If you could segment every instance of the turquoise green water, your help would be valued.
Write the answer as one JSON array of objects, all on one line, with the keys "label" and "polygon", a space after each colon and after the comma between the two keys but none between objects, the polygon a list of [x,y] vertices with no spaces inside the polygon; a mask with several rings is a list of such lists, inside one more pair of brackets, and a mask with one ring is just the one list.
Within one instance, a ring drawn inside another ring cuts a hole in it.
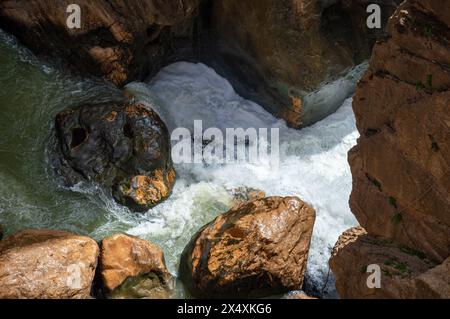
[{"label": "turquoise green water", "polygon": [[0,203],[0,221],[8,234],[24,228],[57,228],[58,224],[64,229],[85,234],[95,234],[97,238],[102,235],[101,229],[110,216],[106,216],[102,201],[96,200],[95,196],[89,196],[60,188],[47,164],[47,150],[51,144],[53,120],[55,114],[71,104],[100,99],[101,95],[112,96],[121,94],[110,87],[93,82],[77,80],[39,62],[28,52],[15,44],[13,40],[1,32],[0,37]]},{"label": "turquoise green water", "polygon": [[[126,88],[127,93],[156,110],[171,130],[177,127],[190,127],[194,120],[202,119],[206,127],[217,127],[223,130],[228,127],[280,128],[280,165],[275,169],[270,163],[213,165],[208,166],[183,164],[175,165],[178,177],[171,198],[144,214],[134,214],[114,202],[109,195],[93,185],[83,184],[70,189],[62,188],[48,161],[49,150],[53,144],[53,120],[56,114],[65,108],[73,105],[119,99],[124,93],[103,82],[75,77],[64,72],[62,68],[48,66],[15,42],[13,38],[0,31],[0,222],[8,235],[25,228],[62,229],[90,236],[98,240],[119,232],[129,233],[160,245],[164,251],[169,270],[176,275],[180,254],[193,235],[203,226],[232,205],[232,190],[239,187],[249,187],[264,190],[268,196],[298,196],[312,205],[318,211],[308,262],[307,279],[316,287],[322,288],[327,276],[330,252],[339,235],[345,230],[357,224],[348,206],[348,199],[351,189],[351,175],[347,160],[347,152],[356,142],[358,136],[350,99],[346,100],[339,110],[317,124],[299,131],[288,128],[283,121],[276,119],[260,106],[237,95],[229,83],[211,69],[202,64],[180,63],[165,68],[152,80],[146,83],[132,83]],[[364,66],[355,69],[343,82],[343,86],[326,87],[324,94],[342,94],[352,88],[363,70]],[[182,287],[178,282],[176,292],[177,297],[185,296]]]},{"label": "turquoise green water", "polygon": [[[6,236],[22,229],[33,228],[61,229],[90,236],[98,240],[119,232],[127,232],[141,225],[151,229],[153,224],[158,229],[146,231],[138,236],[160,245],[165,252],[169,269],[175,274],[180,253],[193,234],[202,226],[229,207],[229,197],[227,193],[223,193],[220,200],[213,199],[209,196],[211,189],[206,185],[197,185],[197,195],[182,194],[182,188],[175,188],[174,197],[185,198],[189,205],[181,205],[180,208],[189,211],[188,215],[180,212],[182,227],[174,221],[167,227],[159,227],[161,220],[156,218],[165,212],[150,212],[144,215],[131,213],[128,209],[119,206],[101,190],[91,185],[77,185],[73,190],[61,187],[48,162],[48,155],[53,143],[53,120],[55,115],[66,107],[86,102],[98,102],[122,97],[122,92],[102,82],[78,78],[63,72],[59,68],[48,66],[20,45],[11,37],[0,30],[0,220]],[[178,285],[177,292],[182,295],[182,287]],[[189,218],[191,213],[198,215],[193,219]],[[173,218],[178,219],[175,213]]]}]

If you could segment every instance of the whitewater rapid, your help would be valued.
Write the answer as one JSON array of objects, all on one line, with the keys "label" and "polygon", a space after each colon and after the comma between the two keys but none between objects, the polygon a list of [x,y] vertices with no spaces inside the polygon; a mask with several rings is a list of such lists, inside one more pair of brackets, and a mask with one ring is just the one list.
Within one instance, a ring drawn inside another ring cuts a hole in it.
[{"label": "whitewater rapid", "polygon": [[[203,64],[177,63],[162,69],[156,77],[145,83],[132,83],[126,89],[127,93],[157,111],[171,131],[178,127],[192,128],[194,120],[203,120],[203,128],[280,128],[280,167],[272,167],[269,162],[241,165],[233,164],[208,166],[184,164],[176,165],[178,176],[171,198],[144,214],[134,214],[124,207],[117,205],[110,195],[90,183],[84,183],[70,189],[62,187],[48,162],[49,151],[52,147],[54,118],[56,114],[71,105],[116,100],[123,92],[103,82],[74,76],[39,60],[13,38],[0,30],[0,82],[3,88],[0,92],[0,221],[8,235],[26,228],[62,229],[90,236],[99,241],[108,236],[121,232],[133,234],[160,245],[164,251],[169,269],[176,276],[181,252],[192,237],[201,227],[229,209],[233,202],[232,189],[245,186],[264,190],[267,195],[296,195],[311,204],[318,211],[308,264],[307,285],[320,290],[326,280],[330,251],[341,232],[357,224],[347,204],[351,188],[351,176],[347,162],[347,152],[355,143],[358,136],[351,107],[351,99],[346,100],[339,110],[322,121],[300,131],[288,128],[283,121],[275,118],[260,106],[237,95],[229,83]],[[357,72],[321,89],[322,94],[337,94],[337,98],[354,85],[361,72]],[[178,282],[176,297],[185,297],[182,285]],[[334,286],[331,280],[328,287],[333,297]]]},{"label": "whitewater rapid", "polygon": [[[202,64],[179,62],[166,67],[148,83],[132,83],[125,89],[138,101],[156,110],[171,130],[181,127],[192,129],[195,120],[202,120],[204,128],[215,127],[224,131],[228,128],[280,128],[280,167],[272,167],[270,163],[213,165],[191,164],[176,165],[178,179],[171,199],[147,213],[151,219],[127,230],[132,234],[143,237],[158,234],[166,239],[165,245],[172,256],[178,256],[184,246],[175,244],[180,237],[187,241],[190,234],[228,207],[232,200],[230,190],[244,186],[264,190],[268,196],[298,196],[316,208],[317,215],[308,263],[307,278],[309,285],[319,288],[324,285],[328,272],[328,261],[332,247],[341,233],[357,223],[349,208],[348,201],[351,189],[352,179],[347,159],[347,153],[355,144],[358,137],[350,98],[336,112],[313,126],[300,130],[288,128],[283,121],[275,118],[258,105],[237,95],[229,83],[212,69]],[[178,262],[169,257],[172,265]]]}]

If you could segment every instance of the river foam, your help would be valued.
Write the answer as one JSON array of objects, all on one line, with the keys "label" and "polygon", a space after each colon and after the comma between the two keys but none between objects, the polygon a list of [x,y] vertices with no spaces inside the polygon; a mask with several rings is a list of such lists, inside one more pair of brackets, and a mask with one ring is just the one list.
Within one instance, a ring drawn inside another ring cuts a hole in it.
[{"label": "river foam", "polygon": [[[139,101],[156,110],[167,124],[171,131],[179,126],[192,129],[194,120],[202,120],[205,128],[216,127],[222,130],[229,128],[280,128],[280,163],[278,168],[270,166],[270,163],[213,165],[191,164],[183,164],[175,166],[179,176],[173,195],[170,200],[149,212],[153,218],[129,230],[133,234],[146,237],[149,233],[162,233],[170,241],[180,237],[187,240],[186,233],[194,233],[192,228],[198,227],[201,221],[207,222],[229,204],[231,199],[229,190],[244,186],[264,190],[268,196],[298,196],[313,206],[318,212],[311,247],[307,275],[309,285],[317,288],[322,287],[328,274],[328,261],[332,247],[341,233],[357,223],[349,208],[348,203],[352,179],[347,160],[347,153],[351,147],[355,145],[358,135],[351,106],[351,99],[347,99],[337,112],[312,126],[301,130],[289,129],[283,121],[275,118],[260,106],[237,95],[228,81],[220,76],[212,69],[202,64],[179,62],[166,67],[148,83],[133,83],[127,86],[127,91]],[[175,243],[170,249],[181,252]]]},{"label": "river foam", "polygon": [[[331,248],[342,231],[357,224],[347,204],[351,188],[351,177],[346,157],[358,136],[351,107],[351,99],[347,100],[337,112],[312,126],[299,131],[291,129],[268,113],[260,106],[237,95],[229,83],[203,64],[179,63],[168,66],[149,82],[129,84],[128,92],[157,111],[172,130],[178,126],[192,128],[195,119],[202,119],[204,127],[233,128],[269,128],[276,127],[280,129],[280,165],[277,169],[264,162],[244,165],[231,164],[222,166],[176,165],[178,177],[172,196],[165,202],[144,214],[135,214],[115,203],[111,196],[95,185],[84,183],[70,189],[62,188],[47,161],[47,154],[52,143],[54,116],[68,106],[120,98],[120,91],[102,82],[75,77],[41,61],[24,48],[12,37],[0,31],[0,83],[4,89],[0,91],[0,222],[8,235],[25,228],[41,228],[62,229],[91,236],[98,240],[119,232],[131,233],[160,245],[164,250],[169,269],[176,275],[181,252],[192,236],[203,226],[232,205],[232,188],[246,186],[261,189],[269,195],[296,195],[311,204],[318,211],[308,266],[307,281],[310,285],[320,289],[325,281]],[[184,297],[183,286],[177,285],[178,297]],[[331,293],[334,289],[331,281],[329,286]]]}]

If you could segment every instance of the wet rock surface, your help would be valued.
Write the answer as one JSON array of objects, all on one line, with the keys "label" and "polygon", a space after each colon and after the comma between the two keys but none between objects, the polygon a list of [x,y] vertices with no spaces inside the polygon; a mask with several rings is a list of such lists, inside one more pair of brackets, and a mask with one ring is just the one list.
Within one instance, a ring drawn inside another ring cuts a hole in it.
[{"label": "wet rock surface", "polygon": [[180,277],[191,294],[197,297],[217,298],[224,297],[232,297],[236,298],[270,296],[302,288],[303,281],[315,217],[315,211],[305,203],[296,197],[271,197],[244,203],[233,208],[203,228],[192,240],[185,249],[182,255],[180,265]]},{"label": "wet rock surface", "polygon": [[94,105],[85,105],[64,110],[56,116],[56,125],[57,147],[52,160],[58,174],[62,175],[68,187],[82,181],[88,181],[97,183],[111,191],[117,202],[130,208],[135,211],[144,211],[154,206],[169,196],[175,181],[175,171],[173,170],[170,152],[170,140],[168,131],[164,124],[156,113],[138,104],[105,103]]},{"label": "wet rock surface", "polygon": [[7,237],[0,242],[0,299],[81,299],[90,298],[91,288],[95,273],[99,248],[96,242],[90,238],[62,231],[46,230],[25,230]]},{"label": "wet rock surface", "polygon": [[[282,118],[292,127],[301,127],[310,125],[336,110],[346,97],[338,94],[331,89],[317,98],[317,92],[322,85],[333,81],[342,76],[352,67],[362,62],[370,56],[371,49],[377,38],[384,34],[383,30],[387,20],[401,1],[374,1],[381,6],[382,29],[368,29],[366,22],[368,1],[325,1],[315,0],[285,1],[263,0],[259,1],[243,0],[230,0],[228,1],[212,1],[209,21],[211,37],[210,51],[215,53],[212,63],[220,73],[230,80],[240,94],[260,104],[277,117]],[[341,87],[338,91],[344,91],[349,88]]]},{"label": "wet rock surface", "polygon": [[[207,63],[231,82],[239,94],[258,103],[293,127],[307,126],[334,112],[351,92],[354,80],[325,92],[319,90],[323,85],[334,81],[346,74],[349,69],[368,58],[375,40],[384,34],[383,29],[369,29],[366,24],[368,0],[341,0],[333,1],[311,0],[280,1],[276,0],[244,1],[231,0],[223,1],[200,0],[94,1],[82,0],[77,2],[81,10],[81,29],[68,29],[66,8],[70,1],[28,1],[8,0],[0,2],[0,26],[17,36],[21,41],[35,52],[63,59],[78,72],[102,77],[118,86],[156,74],[164,65],[181,60]],[[381,6],[382,27],[401,0],[378,0],[373,2]]]},{"label": "wet rock surface", "polygon": [[150,298],[155,299],[170,298],[173,286],[173,278],[169,271],[167,270],[162,250],[154,244],[136,237],[124,234],[118,234],[104,239],[101,244],[101,250],[99,266],[102,284],[107,296],[118,299],[141,298]]}]

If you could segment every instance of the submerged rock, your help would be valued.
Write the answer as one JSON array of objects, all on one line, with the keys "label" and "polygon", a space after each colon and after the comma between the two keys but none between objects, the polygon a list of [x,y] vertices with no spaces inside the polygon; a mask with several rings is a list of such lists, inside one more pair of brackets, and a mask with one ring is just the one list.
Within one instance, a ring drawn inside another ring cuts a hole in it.
[{"label": "submerged rock", "polygon": [[110,189],[116,201],[136,211],[144,211],[154,206],[169,196],[175,181],[175,172],[172,166],[170,150],[170,140],[167,128],[156,113],[138,104],[125,104],[103,103],[105,104],[87,105],[67,109],[56,116],[57,154],[54,160],[54,164],[58,173],[64,177],[67,185],[71,186],[81,181],[92,181]]},{"label": "submerged rock", "polygon": [[303,282],[315,217],[315,211],[305,203],[296,197],[272,197],[247,202],[233,208],[207,225],[192,239],[183,252],[180,264],[180,277],[192,295],[199,297],[215,298],[226,297],[261,297],[301,289]]},{"label": "submerged rock", "polygon": [[62,231],[46,230],[25,230],[6,238],[0,242],[0,299],[15,299],[19,298],[30,299],[72,299],[90,298],[91,286],[94,278],[99,250],[97,243],[90,238]]},{"label": "submerged rock", "polygon": [[[336,288],[341,298],[350,299],[370,298],[407,299],[450,298],[450,257],[439,266],[427,259],[423,253],[407,247],[397,245],[392,242],[384,240],[368,235],[366,231],[359,227],[345,232],[340,238],[334,249],[330,264],[332,270],[336,278]],[[372,264],[379,267],[380,273],[379,288],[370,287],[366,282],[373,283],[370,277],[374,273],[374,269],[368,269]]]},{"label": "submerged rock", "polygon": [[106,291],[107,295],[112,298],[148,298],[157,299],[168,298],[172,295],[173,281],[172,277],[165,264],[164,255],[161,249],[157,246],[147,241],[131,236],[123,234],[118,234],[104,239],[101,244],[100,267],[100,275],[103,287]]}]

